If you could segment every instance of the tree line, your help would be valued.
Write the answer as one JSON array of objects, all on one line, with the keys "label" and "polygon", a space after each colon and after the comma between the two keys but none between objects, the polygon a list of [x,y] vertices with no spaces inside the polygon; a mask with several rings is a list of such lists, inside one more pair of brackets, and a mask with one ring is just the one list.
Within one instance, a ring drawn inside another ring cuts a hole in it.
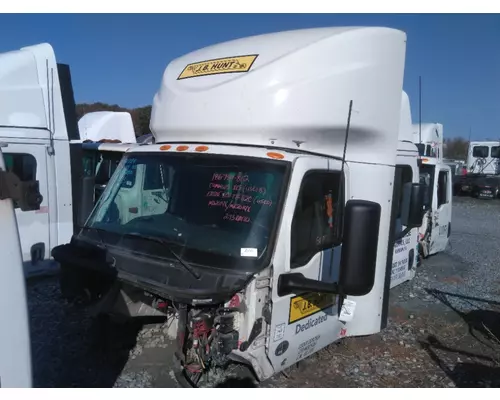
[{"label": "tree line", "polygon": [[[128,109],[115,104],[114,105],[98,102],[96,103],[88,104],[84,103],[76,105],[77,118],[79,119],[87,113],[98,111],[113,111],[130,112],[136,134],[136,136],[139,136],[150,133],[149,125],[151,114],[151,105],[136,108]],[[459,159],[466,160],[468,145],[468,140],[460,137],[455,138],[444,138],[444,157],[451,159]]]}]

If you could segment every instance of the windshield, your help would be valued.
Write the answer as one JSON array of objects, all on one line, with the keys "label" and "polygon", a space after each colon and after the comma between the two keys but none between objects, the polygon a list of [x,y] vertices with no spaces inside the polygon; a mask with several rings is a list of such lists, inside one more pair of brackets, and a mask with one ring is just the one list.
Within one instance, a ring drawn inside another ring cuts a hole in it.
[{"label": "windshield", "polygon": [[211,266],[217,258],[217,267],[231,268],[238,262],[260,264],[268,253],[280,211],[280,205],[288,162],[234,156],[151,153],[132,153],[124,157],[95,208],[87,225],[120,236],[131,233],[159,237],[181,247],[181,257],[185,260]]}]

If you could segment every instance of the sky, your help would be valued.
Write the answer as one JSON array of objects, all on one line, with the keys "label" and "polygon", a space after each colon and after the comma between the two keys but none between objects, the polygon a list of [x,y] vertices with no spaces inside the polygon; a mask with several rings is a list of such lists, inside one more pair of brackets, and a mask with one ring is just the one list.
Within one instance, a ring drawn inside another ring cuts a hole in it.
[{"label": "sky", "polygon": [[285,30],[329,26],[386,26],[404,30],[408,37],[406,58],[404,88],[410,98],[414,123],[418,123],[418,79],[422,77],[422,122],[438,122],[444,124],[444,137],[469,137],[469,131],[472,139],[500,138],[500,14],[406,14],[162,14],[0,14],[0,52],[14,50],[24,46],[47,42],[53,46],[58,62],[70,64],[76,102],[103,102],[128,107],[137,107],[151,104],[165,68],[171,60],[191,51],[216,43],[252,35]]}]

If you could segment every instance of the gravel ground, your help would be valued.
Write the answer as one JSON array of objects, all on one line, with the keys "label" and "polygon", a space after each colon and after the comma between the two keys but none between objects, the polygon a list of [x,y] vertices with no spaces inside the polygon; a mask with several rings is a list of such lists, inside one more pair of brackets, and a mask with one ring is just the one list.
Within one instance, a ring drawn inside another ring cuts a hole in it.
[{"label": "gravel ground", "polygon": [[[483,201],[466,198],[454,198],[452,224],[451,247],[444,253],[431,257],[420,267],[414,280],[397,287],[391,291],[389,325],[382,333],[366,337],[348,338],[321,351],[291,370],[265,382],[262,386],[281,387],[500,387],[500,271],[498,263],[500,259],[500,201]],[[133,324],[110,331],[106,346],[98,346],[100,333],[81,309],[69,306],[60,300],[56,278],[29,281],[28,289],[35,385],[39,387],[167,387],[176,386],[171,373],[165,366],[171,360],[172,354],[163,327],[159,325],[140,326]]]}]

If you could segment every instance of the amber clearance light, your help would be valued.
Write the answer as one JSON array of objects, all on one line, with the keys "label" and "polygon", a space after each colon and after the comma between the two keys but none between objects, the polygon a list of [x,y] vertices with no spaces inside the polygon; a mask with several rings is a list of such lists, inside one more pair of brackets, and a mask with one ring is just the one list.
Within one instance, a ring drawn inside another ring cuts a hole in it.
[{"label": "amber clearance light", "polygon": [[163,145],[158,148],[162,151],[170,150],[172,146],[170,145]]},{"label": "amber clearance light", "polygon": [[179,146],[177,146],[176,150],[179,151],[185,151],[189,149],[189,146],[183,145]]},{"label": "amber clearance light", "polygon": [[280,153],[273,152],[269,152],[268,151],[267,156],[274,159],[283,159],[284,157],[284,155]]},{"label": "amber clearance light", "polygon": [[208,150],[210,148],[207,146],[203,146],[203,145],[201,146],[197,146],[195,149],[196,152],[204,152]]}]

